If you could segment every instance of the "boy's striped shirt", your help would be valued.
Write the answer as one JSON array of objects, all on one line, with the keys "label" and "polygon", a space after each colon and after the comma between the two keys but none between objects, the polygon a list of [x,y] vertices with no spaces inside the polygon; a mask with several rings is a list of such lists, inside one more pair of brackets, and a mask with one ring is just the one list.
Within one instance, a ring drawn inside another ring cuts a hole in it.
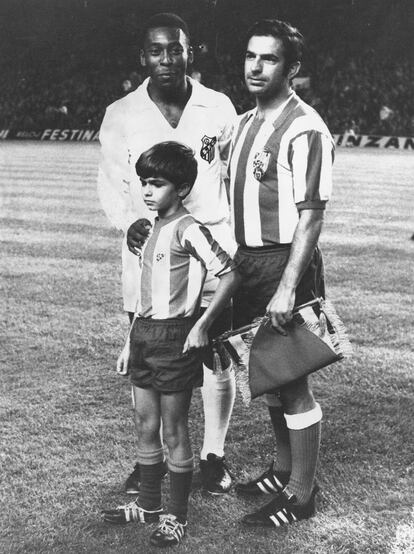
[{"label": "boy's striped shirt", "polygon": [[334,154],[334,142],[326,126],[318,114],[309,106],[292,93],[278,117],[273,120],[265,120],[256,118],[256,109],[248,112],[241,118],[234,140],[230,164],[230,186],[233,226],[237,244],[256,247],[291,243],[299,218],[299,211],[305,209],[324,209],[326,201],[330,198],[332,186],[332,166]]},{"label": "boy's striped shirt", "polygon": [[233,269],[233,261],[212,237],[207,228],[202,225],[184,209],[170,218],[160,219],[156,218],[152,234],[145,245],[142,253],[141,300],[138,305],[137,310],[139,316],[157,319],[162,319],[191,316],[197,313],[200,305],[202,288],[208,270],[218,277]]}]

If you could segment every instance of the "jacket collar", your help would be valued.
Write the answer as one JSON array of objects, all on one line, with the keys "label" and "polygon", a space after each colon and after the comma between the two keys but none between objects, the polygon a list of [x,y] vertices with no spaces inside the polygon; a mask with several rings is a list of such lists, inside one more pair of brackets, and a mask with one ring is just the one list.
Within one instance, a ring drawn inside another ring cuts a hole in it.
[{"label": "jacket collar", "polygon": [[[211,105],[211,101],[208,100],[208,89],[187,75],[187,80],[192,88],[191,95],[186,105],[189,105],[207,107]],[[148,93],[148,86],[150,79],[148,76],[139,87],[132,93],[134,96],[134,102],[136,102],[137,110],[140,111],[145,111],[151,108],[154,104]]]}]

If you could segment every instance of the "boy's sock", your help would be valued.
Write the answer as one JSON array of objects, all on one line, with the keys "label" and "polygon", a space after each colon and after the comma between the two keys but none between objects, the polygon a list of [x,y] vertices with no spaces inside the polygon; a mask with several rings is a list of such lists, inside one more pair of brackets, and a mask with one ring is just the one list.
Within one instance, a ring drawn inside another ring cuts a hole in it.
[{"label": "boy's sock", "polygon": [[155,510],[161,507],[161,483],[164,472],[164,452],[162,448],[152,451],[138,451],[138,457],[137,455],[140,471],[140,489],[138,499],[138,503],[140,507],[146,510]]},{"label": "boy's sock", "polygon": [[283,408],[276,406],[268,406],[269,413],[275,437],[276,447],[276,459],[274,465],[274,469],[277,471],[291,472],[291,450],[289,432],[284,414]]},{"label": "boy's sock", "polygon": [[286,414],[285,415],[289,431],[292,459],[292,469],[290,478],[287,488],[290,493],[295,495],[297,500],[297,504],[306,504],[309,500],[313,490],[320,443],[322,411],[318,403],[314,408],[306,413],[290,415]]},{"label": "boy's sock", "polygon": [[219,373],[214,374],[208,367],[203,366],[204,372],[204,383],[201,390],[203,399],[204,417],[204,439],[202,448],[200,454],[200,459],[206,460],[209,453],[213,453],[220,457],[224,456],[224,444],[232,412],[235,396],[235,381],[234,372],[231,367]]},{"label": "boy's sock", "polygon": [[186,460],[178,461],[174,461],[168,458],[168,463],[170,482],[170,495],[167,510],[168,513],[176,516],[178,521],[183,524],[187,522],[188,502],[192,480],[194,459],[193,456]]}]

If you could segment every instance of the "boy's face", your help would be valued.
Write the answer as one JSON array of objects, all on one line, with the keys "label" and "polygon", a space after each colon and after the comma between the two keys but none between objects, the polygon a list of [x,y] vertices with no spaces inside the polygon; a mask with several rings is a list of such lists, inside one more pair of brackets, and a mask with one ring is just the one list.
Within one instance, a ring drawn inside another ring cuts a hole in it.
[{"label": "boy's face", "polygon": [[143,199],[148,208],[153,211],[157,211],[159,215],[165,217],[174,213],[181,205],[181,201],[186,192],[186,186],[178,187],[167,179],[155,176],[144,179],[140,179],[142,186],[142,193]]}]

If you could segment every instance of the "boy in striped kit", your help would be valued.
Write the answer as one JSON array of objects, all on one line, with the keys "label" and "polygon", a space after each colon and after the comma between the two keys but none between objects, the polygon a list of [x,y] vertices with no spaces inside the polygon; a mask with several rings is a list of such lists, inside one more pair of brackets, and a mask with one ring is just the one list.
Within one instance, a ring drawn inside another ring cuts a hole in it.
[{"label": "boy in striped kit", "polygon": [[[285,335],[284,326],[291,320],[293,307],[325,294],[322,259],[317,243],[322,228],[324,209],[331,193],[334,143],[326,125],[315,111],[297,97],[291,87],[291,81],[299,71],[303,47],[303,36],[287,23],[276,20],[261,20],[249,30],[245,64],[245,79],[248,90],[255,96],[257,107],[242,116],[235,134],[230,164],[230,190],[234,231],[238,248],[235,259],[242,278],[241,285],[234,298],[234,327],[245,325],[258,316],[268,313],[276,330]],[[318,489],[314,481],[319,449],[322,411],[315,401],[306,377],[281,388],[278,394],[265,395],[276,440],[276,459],[260,477],[236,487],[237,493],[253,496],[268,492],[274,495],[271,501],[255,512],[245,516],[241,522],[250,526],[279,526],[310,517],[315,513],[315,495]]]},{"label": "boy in striped kit", "polygon": [[[136,171],[141,180],[143,200],[149,209],[158,212],[152,231],[142,250],[141,257],[142,270],[136,275],[140,282],[140,298],[127,342],[118,361],[119,372],[129,371],[135,394],[136,426],[139,442],[138,459],[141,483],[138,499],[129,505],[104,512],[104,520],[116,523],[161,521],[151,536],[151,545],[166,546],[180,543],[186,531],[188,498],[190,493],[193,468],[193,458],[188,432],[188,414],[193,388],[203,385],[203,350],[208,344],[208,330],[214,320],[229,301],[238,283],[238,277],[231,259],[212,237],[208,229],[203,226],[183,207],[182,200],[189,194],[197,175],[197,162],[191,149],[176,142],[170,141],[158,144],[141,154],[136,165]],[[168,463],[170,482],[170,498],[166,515],[161,508],[161,482],[164,472],[164,452],[160,437],[161,421],[164,440],[168,448]],[[219,285],[208,307],[199,318],[202,290],[208,269],[219,278]]]}]

